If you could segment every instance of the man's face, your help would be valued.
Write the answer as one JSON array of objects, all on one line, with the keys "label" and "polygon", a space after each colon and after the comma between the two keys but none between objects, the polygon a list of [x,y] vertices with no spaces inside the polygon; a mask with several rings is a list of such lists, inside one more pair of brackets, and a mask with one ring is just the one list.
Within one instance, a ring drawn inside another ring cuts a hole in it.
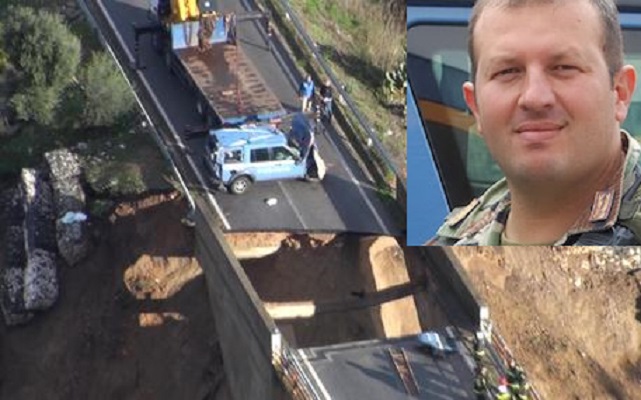
[{"label": "man's face", "polygon": [[[618,136],[619,123],[625,118],[629,101],[628,95],[618,82],[621,78],[615,77],[614,87],[610,78],[602,48],[603,44],[602,26],[597,12],[587,0],[579,2],[560,2],[550,5],[530,5],[514,8],[488,7],[482,13],[475,28],[475,53],[478,67],[475,84],[467,83],[463,86],[465,98],[476,118],[479,131],[484,138],[492,155],[512,182],[542,182],[555,180],[565,182],[588,179],[615,155],[620,143]],[[634,85],[634,72],[632,72],[632,89]]]}]

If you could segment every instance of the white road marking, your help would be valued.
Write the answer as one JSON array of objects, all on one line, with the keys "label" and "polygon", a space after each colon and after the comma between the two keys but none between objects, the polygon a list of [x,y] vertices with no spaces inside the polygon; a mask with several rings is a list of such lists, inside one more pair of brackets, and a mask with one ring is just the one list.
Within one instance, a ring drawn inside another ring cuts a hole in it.
[{"label": "white road marking", "polygon": [[476,370],[475,363],[466,347],[464,346],[460,340],[457,340],[452,327],[448,326],[445,328],[448,335],[451,339],[456,341],[456,345],[460,354],[461,354],[464,360],[466,365],[472,373]]},{"label": "white road marking", "polygon": [[312,375],[312,377],[315,382],[321,391],[323,395],[326,400],[330,400],[332,399],[321,381],[312,365],[309,362],[305,354],[304,350],[300,349],[299,348],[298,352],[301,356],[303,360],[303,361],[308,368]]},{"label": "white road marking", "polygon": [[[391,229],[385,224],[368,197],[364,192],[363,185],[355,176],[351,170],[331,135],[324,135],[328,140],[337,154],[342,166],[348,173],[350,179],[357,188],[361,196],[369,209],[374,216],[379,227],[385,232],[391,232]],[[153,92],[147,80],[141,72],[137,70],[136,72],[165,120],[170,128],[171,133],[179,147],[186,149],[187,147],[183,144],[182,140],[176,133],[176,128],[168,117],[164,109]],[[105,8],[101,0],[96,0],[98,4],[126,54],[130,63],[134,63],[134,58],[132,54]],[[225,217],[221,208],[212,195],[207,192],[207,197],[220,217],[225,229],[230,230],[231,226]],[[201,185],[206,188],[207,186],[198,168],[197,169],[192,158],[188,153],[185,153],[185,157],[194,171]],[[292,198],[281,186],[289,202],[305,229],[308,229],[302,218],[301,214],[293,204]],[[289,78],[293,79],[292,74],[288,71],[284,71]],[[280,58],[280,54],[274,50],[273,54]]]},{"label": "white road marking", "polygon": [[294,211],[301,224],[305,230],[309,229],[304,220],[301,213],[300,212],[295,205],[292,199],[292,198],[286,189],[281,181],[278,181],[278,185],[281,189],[283,192],[285,196],[287,201]]},{"label": "white road marking", "polygon": [[[385,232],[391,232],[392,230],[385,224],[368,197],[363,190],[361,182],[357,179],[348,166],[346,161],[326,128],[327,135],[325,135],[336,152],[341,163],[344,169],[347,170],[351,180],[357,188],[360,194],[363,198],[368,207],[374,216],[380,228]],[[291,83],[296,87],[297,85],[294,80],[293,74],[289,70],[285,70],[286,75],[289,77]],[[281,61],[281,65],[285,65],[280,54],[275,50],[271,52]],[[251,9],[245,0],[240,0],[246,9]],[[265,34],[262,29],[262,27],[260,27],[261,34]]]},{"label": "white road marking", "polygon": [[[137,74],[142,81],[145,87],[162,116],[167,123],[174,139],[180,148],[184,150],[187,149],[182,140],[176,133],[176,129],[159,101],[152,90],[147,80],[140,70],[135,70]],[[134,63],[134,58],[122,37],[120,33],[116,28],[114,23],[109,14],[102,3],[102,0],[97,0],[97,4],[101,9],[103,14],[107,20],[113,32],[119,41],[128,58],[130,63]],[[230,230],[231,227],[220,207],[211,193],[207,192],[207,197],[217,212],[226,230]],[[196,167],[192,158],[186,151],[185,156],[188,162],[195,173],[199,182],[204,189],[208,187],[198,168]]]},{"label": "white road marking", "polygon": [[370,200],[365,193],[361,183],[355,176],[351,170],[348,166],[347,163],[330,134],[324,135],[328,140],[338,155],[338,157],[344,169],[347,171],[351,181],[357,188],[371,212],[374,216],[380,228],[385,232],[391,232],[392,230],[385,224],[381,218],[373,205]]}]

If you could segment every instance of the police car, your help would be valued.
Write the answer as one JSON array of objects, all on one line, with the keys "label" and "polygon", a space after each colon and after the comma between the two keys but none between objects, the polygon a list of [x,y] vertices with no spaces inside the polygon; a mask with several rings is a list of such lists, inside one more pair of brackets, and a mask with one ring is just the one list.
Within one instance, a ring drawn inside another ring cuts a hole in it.
[{"label": "police car", "polygon": [[236,127],[211,130],[208,135],[204,160],[207,168],[212,175],[212,179],[216,184],[226,187],[230,193],[239,195],[244,193],[256,182],[292,179],[305,179],[311,181],[321,180],[325,173],[324,161],[319,156],[314,139],[314,132],[307,119],[303,114],[294,116],[291,129],[287,134],[275,127],[267,124],[257,125],[243,125]]}]

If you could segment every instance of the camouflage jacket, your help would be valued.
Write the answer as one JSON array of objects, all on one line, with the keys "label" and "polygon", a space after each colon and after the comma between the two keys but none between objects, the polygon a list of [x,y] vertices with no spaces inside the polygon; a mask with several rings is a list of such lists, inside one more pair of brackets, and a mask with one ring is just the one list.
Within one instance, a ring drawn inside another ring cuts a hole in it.
[{"label": "camouflage jacket", "polygon": [[[622,145],[626,155],[619,186],[611,190],[600,191],[596,193],[592,206],[555,245],[596,245],[603,246],[626,245],[641,245],[641,145],[626,132],[622,130]],[[446,218],[445,222],[438,231],[436,237],[427,244],[444,246],[457,245],[469,245],[492,246],[501,244],[501,238],[510,208],[510,196],[506,180],[502,179],[489,188],[481,197],[475,199],[466,206],[455,209]]]}]

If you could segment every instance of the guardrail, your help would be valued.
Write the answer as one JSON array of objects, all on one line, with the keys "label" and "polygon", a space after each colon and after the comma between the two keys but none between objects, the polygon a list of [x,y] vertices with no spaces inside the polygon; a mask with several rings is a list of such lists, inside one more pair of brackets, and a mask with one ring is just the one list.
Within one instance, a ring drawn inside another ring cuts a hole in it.
[{"label": "guardrail", "polygon": [[[281,350],[272,354],[272,365],[276,374],[284,388],[294,400],[324,400],[314,388],[301,362],[291,350],[285,340],[281,338],[280,342]],[[187,217],[188,221],[192,222],[195,203],[173,158],[152,120],[143,103],[139,97],[123,67],[111,46],[101,32],[98,24],[89,10],[85,0],[75,0],[85,15],[86,19],[94,30],[104,48],[111,56],[135,97],[139,107],[143,114],[146,122],[149,124],[150,132],[156,143],[178,179],[189,204],[190,211]]]},{"label": "guardrail", "polygon": [[[492,335],[492,346],[491,350],[495,350],[495,355],[499,357],[503,364],[502,367],[505,369],[505,367],[511,359],[515,359],[512,353],[502,337],[496,331]],[[534,387],[531,382],[529,382],[530,386],[529,393],[530,398],[534,400],[544,400]],[[506,370],[502,371],[503,375]]]},{"label": "guardrail", "polygon": [[[371,125],[357,107],[338,79],[320,53],[316,44],[306,32],[300,19],[287,0],[262,0],[273,15],[277,14],[280,20],[291,25],[288,29],[292,29],[301,45],[301,50],[305,50],[307,54],[320,68],[323,74],[329,78],[334,88],[338,92],[340,101],[334,103],[336,108],[337,103],[343,105],[355,119],[361,132],[356,132],[360,137],[362,146],[369,154],[376,165],[380,179],[386,179],[386,170],[392,172],[396,179],[396,187],[400,187],[403,197],[406,183],[389,153],[385,148]],[[345,118],[349,125],[349,120]]]},{"label": "guardrail", "polygon": [[279,352],[273,352],[273,363],[276,373],[286,390],[293,400],[325,400],[325,397],[319,394],[311,383],[305,371],[298,358],[286,344]]},{"label": "guardrail", "polygon": [[87,0],[76,0],[76,3],[83,13],[86,19],[96,35],[101,44],[105,49],[115,63],[121,75],[129,87],[141,112],[144,115],[145,121],[148,125],[151,135],[179,182],[183,193],[186,197],[189,207],[189,212],[183,220],[190,224],[195,206],[194,201],[180,172],[171,154],[168,150],[144,105],[114,51],[100,30],[98,24],[89,10],[87,4]]}]

